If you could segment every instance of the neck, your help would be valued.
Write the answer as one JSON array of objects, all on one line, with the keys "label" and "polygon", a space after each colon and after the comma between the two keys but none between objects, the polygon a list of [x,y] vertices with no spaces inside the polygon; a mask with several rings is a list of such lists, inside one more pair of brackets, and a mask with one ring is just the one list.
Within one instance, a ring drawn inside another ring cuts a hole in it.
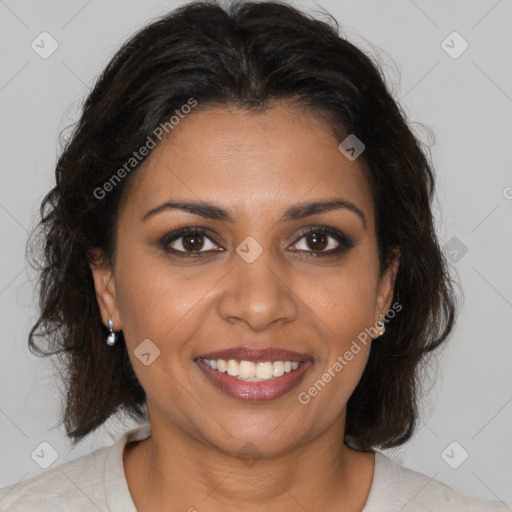
[{"label": "neck", "polygon": [[131,495],[139,512],[175,509],[189,511],[239,509],[254,512],[264,507],[267,512],[314,510],[359,511],[363,508],[370,490],[373,475],[374,457],[372,453],[358,452],[342,444],[343,434],[338,423],[320,436],[282,455],[267,457],[251,454],[247,444],[247,459],[222,452],[177,428],[154,428],[152,423],[152,436],[147,440],[126,445],[124,456],[125,472]]}]

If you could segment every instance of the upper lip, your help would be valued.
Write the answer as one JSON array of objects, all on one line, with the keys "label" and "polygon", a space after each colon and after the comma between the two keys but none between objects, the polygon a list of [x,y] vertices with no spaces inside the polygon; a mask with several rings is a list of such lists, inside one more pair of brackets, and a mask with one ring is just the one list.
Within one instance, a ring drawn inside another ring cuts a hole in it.
[{"label": "upper lip", "polygon": [[235,347],[202,354],[197,358],[208,359],[225,359],[243,360],[255,362],[280,361],[302,362],[313,359],[310,354],[296,352],[284,349],[272,347],[260,348],[256,348],[244,346]]}]

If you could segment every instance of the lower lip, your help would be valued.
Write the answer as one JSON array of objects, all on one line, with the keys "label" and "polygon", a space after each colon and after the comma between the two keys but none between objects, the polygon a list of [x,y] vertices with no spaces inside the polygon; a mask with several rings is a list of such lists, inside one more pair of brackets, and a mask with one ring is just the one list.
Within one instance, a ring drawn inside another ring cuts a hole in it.
[{"label": "lower lip", "polygon": [[298,369],[267,381],[248,382],[210,368],[199,359],[195,361],[200,369],[208,378],[211,382],[227,395],[236,399],[250,401],[266,401],[276,399],[286,394],[298,385],[306,371],[312,366],[312,361],[307,361],[303,362]]}]

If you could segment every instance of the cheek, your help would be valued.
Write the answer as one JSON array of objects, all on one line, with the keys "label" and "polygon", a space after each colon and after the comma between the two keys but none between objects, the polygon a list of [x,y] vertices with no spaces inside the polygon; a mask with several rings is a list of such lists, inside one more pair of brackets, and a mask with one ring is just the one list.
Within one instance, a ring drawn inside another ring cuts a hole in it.
[{"label": "cheek", "polygon": [[[170,328],[175,317],[183,315],[189,307],[189,303],[194,298],[187,299],[187,289],[180,283],[179,272],[173,272],[167,267],[163,258],[156,258],[148,253],[148,248],[139,240],[132,240],[127,235],[119,238],[116,265],[116,294],[124,329],[128,331],[134,336],[148,337],[156,334],[155,327],[161,325],[160,329]],[[173,298],[172,304],[168,301]]]},{"label": "cheek", "polygon": [[[313,312],[321,335],[323,348],[314,373],[300,389],[303,393],[301,403],[312,403],[312,411],[322,411],[323,421],[328,422],[333,420],[345,406],[363,374],[369,355],[372,341],[371,335],[364,330],[374,325],[374,319],[378,276],[378,266],[375,259],[371,257],[371,250],[364,249],[368,252],[361,251],[350,256],[342,266],[332,270],[328,278],[317,280],[315,287],[311,282],[303,284],[302,296],[308,297],[308,304]],[[318,286],[319,281],[323,286]]]},{"label": "cheek", "polygon": [[[220,320],[216,315],[215,299],[226,271],[224,267],[215,265],[181,266],[153,250],[123,241],[119,243],[116,267],[119,284],[117,288],[119,308],[128,352],[133,367],[139,381],[148,394],[148,399],[164,408],[169,402],[169,392],[173,394],[173,403],[180,403],[183,408],[190,407],[190,397],[187,391],[194,382],[190,380],[196,369],[193,360],[198,344],[204,346],[203,332],[210,333],[202,325],[213,325]],[[147,338],[157,347],[158,357],[147,366],[137,356],[139,346]]]},{"label": "cheek", "polygon": [[341,348],[350,340],[354,338],[366,328],[374,324],[378,318],[374,318],[378,284],[378,269],[373,259],[366,258],[361,254],[354,254],[343,266],[335,268],[316,279],[308,279],[301,282],[300,296],[305,297],[308,307],[326,328],[326,332],[332,337],[334,344]]},{"label": "cheek", "polygon": [[[204,306],[208,301],[206,295],[214,284],[213,280],[206,278],[192,282],[184,278],[182,273],[164,267],[158,262],[146,262],[132,254],[130,258],[120,259],[119,271],[118,302],[128,354],[139,382],[148,394],[148,399],[159,404],[169,403],[169,390],[172,390],[173,401],[187,404],[190,400],[189,395],[181,383],[189,378],[190,367],[193,363],[189,356],[189,343],[198,324],[198,314],[201,318],[204,313]],[[145,353],[150,353],[149,360],[145,362],[141,357],[143,345]]]},{"label": "cheek", "polygon": [[325,326],[321,329],[323,350],[315,366],[314,374],[301,386],[297,397],[300,404],[304,405],[311,421],[321,428],[335,420],[344,408],[361,378],[368,360],[372,342],[371,335],[364,330],[374,324],[373,314],[375,301],[375,285],[372,278],[364,278],[357,272],[342,273],[331,279],[328,285],[324,286],[322,293],[316,294],[314,316],[318,318],[317,326]]}]

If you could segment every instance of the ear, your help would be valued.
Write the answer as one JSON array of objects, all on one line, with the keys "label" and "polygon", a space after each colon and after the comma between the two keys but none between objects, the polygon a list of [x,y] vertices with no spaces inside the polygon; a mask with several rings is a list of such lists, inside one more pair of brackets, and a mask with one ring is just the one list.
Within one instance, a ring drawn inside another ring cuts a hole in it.
[{"label": "ear", "polygon": [[108,321],[112,316],[113,322],[113,330],[118,331],[122,329],[116,293],[114,276],[110,268],[104,262],[100,249],[94,249],[93,253],[94,255],[93,259],[90,263],[95,288],[96,296],[100,311],[103,323],[108,327]]},{"label": "ear", "polygon": [[376,314],[377,319],[380,313],[381,314],[385,315],[390,308],[393,297],[395,281],[400,262],[400,253],[399,248],[394,248],[391,253],[389,265],[385,273],[381,276],[379,284],[376,305],[377,310]]}]

